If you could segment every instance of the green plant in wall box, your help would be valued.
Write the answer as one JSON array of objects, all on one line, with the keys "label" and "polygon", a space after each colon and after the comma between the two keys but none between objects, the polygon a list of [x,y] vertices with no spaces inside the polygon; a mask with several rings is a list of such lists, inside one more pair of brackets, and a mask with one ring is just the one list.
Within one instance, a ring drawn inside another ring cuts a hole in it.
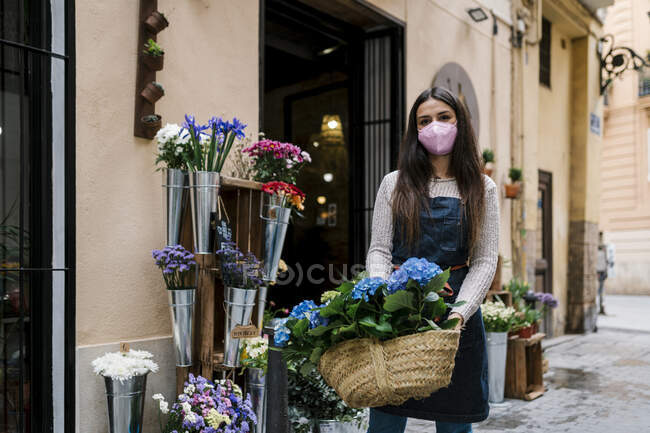
[{"label": "green plant in wall box", "polygon": [[154,57],[158,57],[164,55],[164,52],[160,45],[156,43],[153,39],[150,38],[144,45],[144,53],[150,55]]},{"label": "green plant in wall box", "polygon": [[492,162],[494,162],[494,153],[492,149],[487,148],[483,150],[482,154],[483,160],[485,164]]},{"label": "green plant in wall box", "polygon": [[509,177],[513,183],[521,180],[522,176],[522,170],[519,168],[514,168],[514,167],[509,169]]}]

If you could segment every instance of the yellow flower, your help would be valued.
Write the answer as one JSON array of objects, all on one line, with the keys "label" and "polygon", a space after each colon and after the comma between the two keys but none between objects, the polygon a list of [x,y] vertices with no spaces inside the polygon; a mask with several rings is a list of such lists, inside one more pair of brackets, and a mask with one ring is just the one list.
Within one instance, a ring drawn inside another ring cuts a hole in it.
[{"label": "yellow flower", "polygon": [[281,259],[279,261],[278,270],[281,272],[285,272],[289,269],[288,268],[285,261]]},{"label": "yellow flower", "polygon": [[208,413],[208,414],[205,418],[209,426],[216,429],[224,422],[228,425],[230,425],[232,421],[229,416],[219,413],[216,409],[212,408]]}]

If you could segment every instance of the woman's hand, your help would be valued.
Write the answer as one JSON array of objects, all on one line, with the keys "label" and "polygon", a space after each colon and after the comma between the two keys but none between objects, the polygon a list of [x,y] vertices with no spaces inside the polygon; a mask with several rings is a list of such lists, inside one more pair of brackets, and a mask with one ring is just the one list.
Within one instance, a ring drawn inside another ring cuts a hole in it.
[{"label": "woman's hand", "polygon": [[464,319],[463,316],[458,313],[452,313],[448,316],[448,320],[456,318],[460,320],[459,321],[454,329],[455,330],[460,330],[464,323]]}]

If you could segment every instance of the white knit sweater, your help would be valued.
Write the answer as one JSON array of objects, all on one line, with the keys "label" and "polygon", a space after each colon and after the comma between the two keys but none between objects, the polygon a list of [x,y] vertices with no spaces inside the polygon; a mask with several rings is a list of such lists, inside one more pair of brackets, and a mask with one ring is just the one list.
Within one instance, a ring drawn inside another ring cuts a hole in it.
[{"label": "white knit sweater", "polygon": [[[495,273],[498,257],[499,215],[497,187],[490,177],[484,175],[485,189],[485,211],[478,238],[470,255],[469,271],[458,293],[457,301],[467,301],[463,306],[453,308],[451,312],[456,312],[462,315],[465,323],[476,312],[483,300],[492,282]],[[367,256],[366,267],[371,277],[378,276],[386,279],[392,270],[392,257],[393,223],[391,207],[392,194],[397,180],[398,171],[394,171],[384,176],[376,197],[373,215],[371,241]],[[455,179],[432,179],[429,188],[429,196],[433,198],[438,197],[448,197],[461,198],[458,189]]]}]

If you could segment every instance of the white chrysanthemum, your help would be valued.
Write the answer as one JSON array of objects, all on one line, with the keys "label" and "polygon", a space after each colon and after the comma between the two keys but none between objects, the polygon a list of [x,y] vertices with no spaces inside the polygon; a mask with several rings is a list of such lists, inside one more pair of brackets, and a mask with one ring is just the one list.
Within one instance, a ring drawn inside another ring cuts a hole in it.
[{"label": "white chrysanthemum", "polygon": [[135,376],[144,375],[150,372],[154,372],[158,371],[158,365],[151,359],[154,355],[145,351],[132,350],[125,353],[118,352],[108,353],[92,361],[92,366],[95,374],[113,378],[121,381],[129,379]]},{"label": "white chrysanthemum", "polygon": [[195,413],[194,412],[191,412],[187,413],[184,419],[186,422],[191,423],[196,423],[197,421],[197,417]]},{"label": "white chrysanthemum", "polygon": [[183,146],[177,146],[175,149],[175,153],[176,155],[180,155],[183,151],[184,150]]},{"label": "white chrysanthemum", "polygon": [[188,384],[188,386],[184,388],[184,393],[189,396],[192,396],[196,390],[196,387],[192,384]]},{"label": "white chrysanthemum", "polygon": [[169,406],[167,401],[161,400],[159,403],[159,408],[161,412],[161,413],[165,414],[169,413]]},{"label": "white chrysanthemum", "polygon": [[191,407],[190,403],[186,402],[182,402],[181,405],[182,410],[187,413],[190,413],[191,411]]},{"label": "white chrysanthemum", "polygon": [[152,399],[157,400],[163,400],[165,399],[163,395],[159,393],[152,395]]}]

